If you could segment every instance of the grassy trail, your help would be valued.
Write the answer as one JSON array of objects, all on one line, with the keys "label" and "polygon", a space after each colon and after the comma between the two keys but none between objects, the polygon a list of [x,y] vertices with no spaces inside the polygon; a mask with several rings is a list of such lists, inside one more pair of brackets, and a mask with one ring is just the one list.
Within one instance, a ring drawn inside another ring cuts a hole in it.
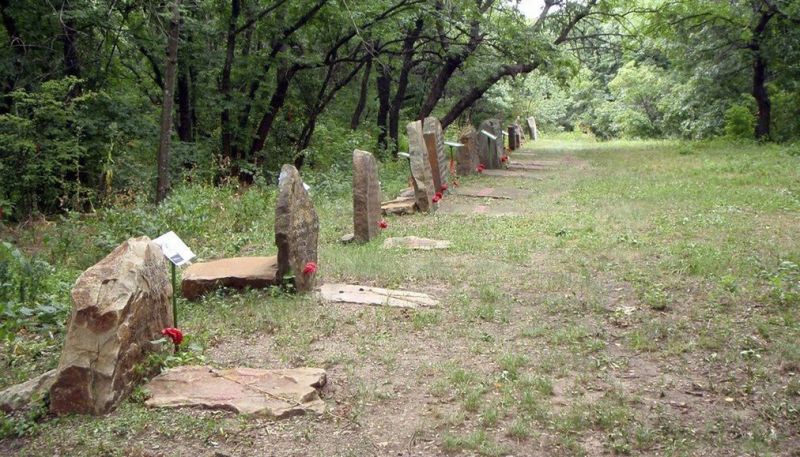
[{"label": "grassy trail", "polygon": [[[213,296],[197,303],[181,303],[186,330],[204,344],[204,358],[213,365],[265,367],[321,366],[328,370],[330,381],[323,394],[333,414],[317,418],[302,417],[279,422],[206,411],[153,411],[133,399],[107,418],[63,418],[44,423],[36,437],[2,441],[0,451],[31,455],[273,455],[277,456],[458,455],[798,455],[800,448],[800,266],[800,159],[769,147],[663,142],[590,142],[545,140],[529,144],[511,159],[542,164],[548,168],[515,177],[476,176],[462,179],[458,191],[490,187],[515,197],[511,200],[448,196],[438,214],[391,218],[385,236],[413,235],[453,241],[451,250],[435,252],[383,251],[380,239],[364,246],[341,245],[336,242],[353,224],[349,197],[317,201],[322,225],[320,271],[323,282],[347,282],[427,292],[443,301],[439,309],[417,311],[323,304],[313,297],[297,297],[261,291]],[[219,227],[205,241],[193,240],[208,257],[219,253],[209,246],[230,235]],[[246,252],[254,237],[224,249]]]}]

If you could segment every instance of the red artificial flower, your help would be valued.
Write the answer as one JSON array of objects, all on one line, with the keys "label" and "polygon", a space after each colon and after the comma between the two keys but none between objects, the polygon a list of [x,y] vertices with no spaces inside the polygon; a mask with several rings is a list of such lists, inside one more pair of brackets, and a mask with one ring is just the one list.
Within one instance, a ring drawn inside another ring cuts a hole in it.
[{"label": "red artificial flower", "polygon": [[309,275],[315,273],[317,270],[317,264],[314,262],[308,262],[304,267],[302,273],[305,275]]},{"label": "red artificial flower", "polygon": [[183,335],[180,329],[169,327],[171,328],[166,328],[161,331],[162,335],[166,336],[172,339],[173,343],[176,345],[180,345],[183,340]]},{"label": "red artificial flower", "polygon": [[380,229],[384,229],[388,228],[388,222],[382,219],[378,223],[378,225]]},{"label": "red artificial flower", "polygon": [[442,193],[441,192],[437,192],[432,199],[433,203],[436,203],[440,201],[442,197]]},{"label": "red artificial flower", "polygon": [[508,162],[509,158],[508,156],[504,154],[500,159],[501,162],[504,163]]},{"label": "red artificial flower", "polygon": [[448,189],[448,185],[447,183],[443,183],[440,187],[440,191],[443,192],[447,190]]}]

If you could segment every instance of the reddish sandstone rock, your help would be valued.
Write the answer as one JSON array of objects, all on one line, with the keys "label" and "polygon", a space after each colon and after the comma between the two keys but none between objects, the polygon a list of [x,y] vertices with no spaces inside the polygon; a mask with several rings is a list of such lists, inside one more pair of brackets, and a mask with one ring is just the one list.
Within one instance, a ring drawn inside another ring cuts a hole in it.
[{"label": "reddish sandstone rock", "polygon": [[72,291],[73,307],[61,356],[54,383],[50,389],[50,411],[56,415],[74,413],[101,415],[111,411],[130,393],[143,375],[137,367],[143,362],[148,353],[160,349],[150,341],[159,339],[161,330],[172,325],[171,302],[172,292],[165,259],[160,248],[147,237],[127,240],[101,261],[84,272],[78,279]]}]

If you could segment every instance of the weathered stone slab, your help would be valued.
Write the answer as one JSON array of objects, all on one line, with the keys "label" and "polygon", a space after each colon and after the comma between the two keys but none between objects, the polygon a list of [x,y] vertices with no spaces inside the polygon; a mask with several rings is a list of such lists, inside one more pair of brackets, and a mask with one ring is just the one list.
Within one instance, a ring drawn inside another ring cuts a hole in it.
[{"label": "weathered stone slab", "polygon": [[338,284],[326,284],[321,287],[320,292],[323,300],[330,302],[338,302],[368,305],[407,308],[432,307],[438,306],[439,302],[426,294],[408,291],[384,289],[380,288],[356,285]]},{"label": "weathered stone slab", "polygon": [[415,195],[415,191],[414,191],[413,187],[412,187],[401,190],[398,196],[399,197],[409,197],[413,198]]},{"label": "weathered stone slab", "polygon": [[423,135],[422,121],[415,121],[407,124],[407,132],[409,147],[410,163],[417,208],[423,212],[429,212],[434,210],[436,206],[433,199],[437,191],[434,183],[427,150]]},{"label": "weathered stone slab", "polygon": [[378,224],[381,216],[381,199],[377,163],[373,155],[367,151],[353,150],[353,204],[354,238],[356,242],[368,242],[377,236],[379,232]]},{"label": "weathered stone slab", "polygon": [[381,203],[382,215],[408,215],[416,212],[416,197],[398,197],[400,198]]},{"label": "weathered stone slab", "polygon": [[[495,119],[487,119],[480,124],[477,141],[478,145],[478,152],[480,163],[484,165],[486,169],[501,169],[501,163],[500,159],[504,153],[502,128],[499,120]],[[493,140],[480,132],[485,130],[497,138]]]},{"label": "weathered stone slab", "polygon": [[472,126],[470,126],[460,133],[459,142],[464,145],[457,150],[457,174],[460,176],[467,176],[475,173],[479,162],[478,153],[478,134]]},{"label": "weathered stone slab", "polygon": [[211,291],[221,287],[225,287],[237,289],[258,289],[277,284],[276,278],[278,267],[278,259],[276,255],[269,257],[239,257],[222,259],[190,265],[182,274],[181,291],[184,297],[189,300],[194,300]]},{"label": "weathered stone slab", "polygon": [[446,187],[449,182],[449,166],[445,151],[444,139],[441,124],[437,118],[433,117],[426,117],[423,123],[423,136],[428,153],[435,190],[444,192],[443,185]]},{"label": "weathered stone slab", "polygon": [[55,380],[50,390],[50,411],[57,415],[75,413],[101,415],[113,410],[131,391],[144,374],[138,369],[148,353],[159,349],[151,341],[160,339],[162,329],[172,326],[171,298],[172,292],[166,262],[160,248],[146,236],[128,240],[99,262],[84,272],[78,279],[72,291],[73,306]]},{"label": "weathered stone slab", "polygon": [[493,177],[519,177],[538,180],[542,180],[543,178],[534,174],[530,171],[505,169],[498,170],[485,170],[482,174],[486,176]]},{"label": "weathered stone slab", "polygon": [[415,236],[408,236],[406,237],[398,237],[386,239],[383,244],[383,248],[400,248],[418,250],[449,249],[451,242],[446,240],[437,240],[417,237]]},{"label": "weathered stone slab", "polygon": [[326,370],[315,368],[304,368],[271,370],[247,368],[217,369],[207,366],[181,366],[169,370],[153,379],[146,387],[151,396],[145,404],[152,407],[196,407],[278,418],[300,415],[310,412],[321,414],[325,412],[325,403],[320,399],[317,389],[326,383]]},{"label": "weathered stone slab", "polygon": [[9,387],[0,392],[0,411],[11,412],[25,408],[33,401],[45,394],[51,387],[55,380],[56,370],[54,369],[22,383],[15,385]]},{"label": "weathered stone slab", "polygon": [[275,226],[275,242],[278,249],[278,270],[275,277],[279,282],[290,273],[294,275],[295,289],[300,292],[306,292],[315,288],[316,276],[314,272],[304,273],[304,269],[310,262],[316,265],[317,259],[319,228],[319,220],[311,199],[296,168],[287,164],[282,167],[279,179],[279,191],[276,205]]},{"label": "weathered stone slab", "polygon": [[508,170],[525,170],[536,171],[549,170],[553,167],[535,162],[533,162],[508,161]]},{"label": "weathered stone slab", "polygon": [[538,130],[536,124],[535,117],[531,116],[526,119],[526,123],[528,130],[530,139],[533,140],[538,140]]}]

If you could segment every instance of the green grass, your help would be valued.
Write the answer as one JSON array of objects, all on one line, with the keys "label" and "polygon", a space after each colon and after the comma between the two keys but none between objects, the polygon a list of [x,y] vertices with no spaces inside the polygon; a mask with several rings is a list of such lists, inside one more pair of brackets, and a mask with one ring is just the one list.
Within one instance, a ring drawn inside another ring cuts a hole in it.
[{"label": "green grass", "polygon": [[[218,293],[196,303],[179,302],[184,325],[211,363],[262,367],[324,366],[334,387],[323,395],[336,416],[319,419],[308,417],[281,422],[273,440],[258,432],[266,426],[260,419],[189,411],[157,412],[130,401],[109,417],[56,419],[40,423],[27,436],[0,444],[0,449],[27,455],[109,455],[150,451],[152,441],[173,441],[183,449],[206,448],[211,440],[230,456],[268,446],[280,456],[284,447],[332,455],[367,455],[398,452],[497,455],[524,455],[533,443],[547,455],[586,455],[600,451],[620,455],[742,453],[791,456],[800,431],[800,317],[800,159],[773,145],[620,141],[601,143],[554,138],[528,145],[540,160],[558,162],[552,170],[539,173],[540,180],[475,176],[461,179],[461,187],[505,187],[530,191],[530,197],[513,201],[515,216],[444,214],[391,217],[382,237],[411,235],[450,240],[453,248],[442,252],[383,251],[381,238],[365,245],[340,245],[339,236],[352,230],[351,196],[339,186],[320,186],[314,197],[321,221],[319,274],[322,281],[359,283],[429,292],[441,300],[439,309],[417,311],[325,305],[312,296],[300,297],[269,290],[238,294]],[[256,186],[248,190],[192,186],[181,188],[157,211],[138,201],[103,212],[95,218],[70,215],[55,223],[13,232],[19,245],[56,266],[65,284],[128,236],[176,231],[203,257],[274,254],[272,235],[274,189]],[[0,351],[0,386],[12,384],[56,363],[61,334],[22,333]],[[382,176],[384,191],[396,192],[404,185],[403,171],[392,165]],[[475,199],[472,204],[501,204]]]}]

